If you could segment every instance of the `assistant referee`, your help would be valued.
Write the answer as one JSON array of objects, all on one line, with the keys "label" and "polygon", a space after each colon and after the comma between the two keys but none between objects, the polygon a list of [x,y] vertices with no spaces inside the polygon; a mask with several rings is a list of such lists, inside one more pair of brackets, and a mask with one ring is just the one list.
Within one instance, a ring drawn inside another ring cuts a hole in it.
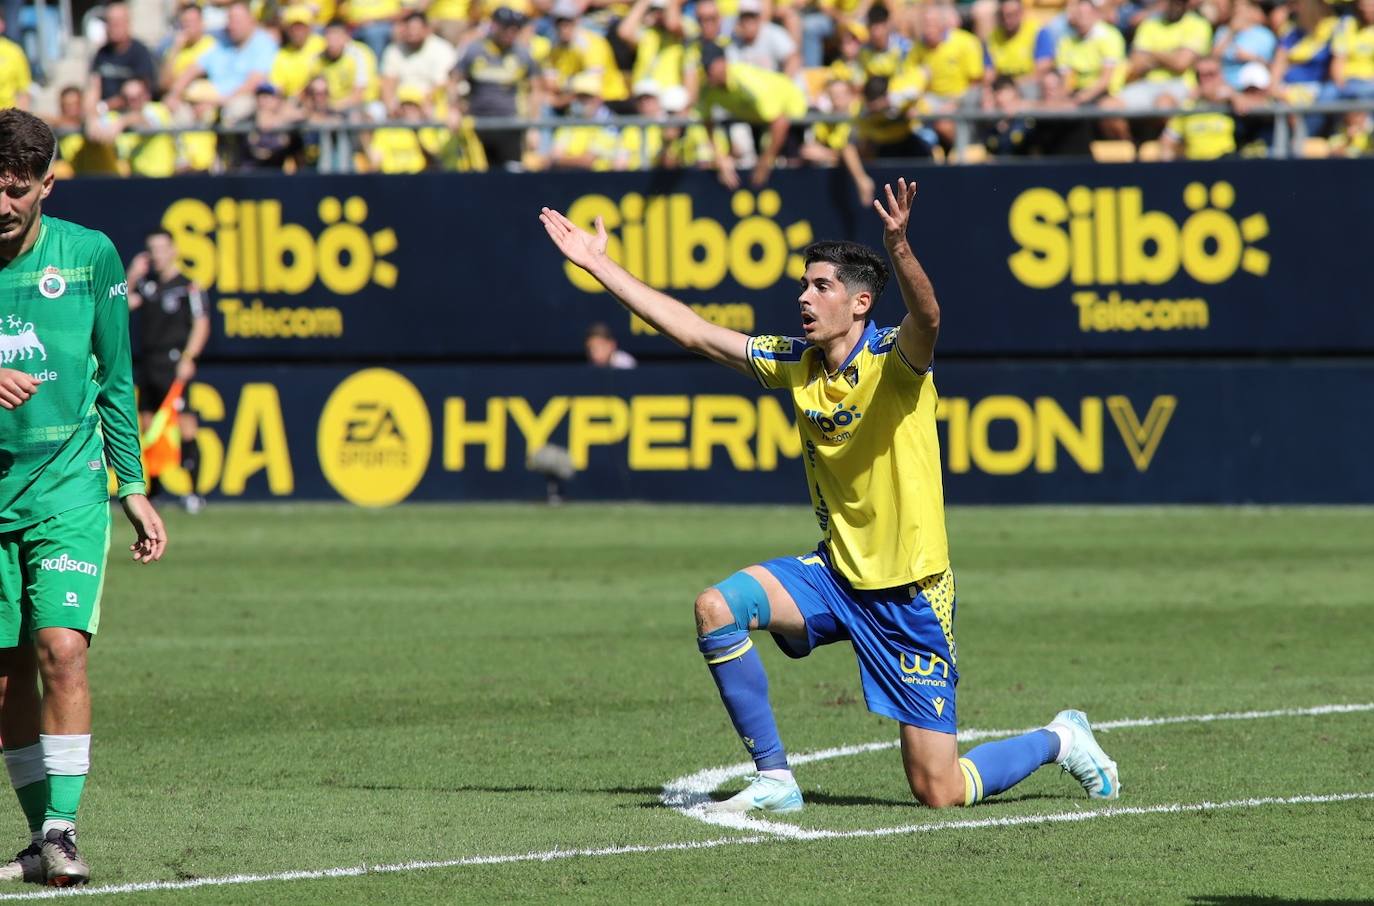
[{"label": "assistant referee", "polygon": [[188,385],[177,403],[182,465],[191,477],[191,491],[182,501],[188,512],[195,513],[204,508],[205,500],[196,492],[199,460],[196,436],[198,425],[194,412],[185,404],[190,382],[195,376],[196,364],[208,341],[210,329],[205,293],[179,270],[176,249],[170,233],[157,229],[146,237],[146,251],[134,257],[127,272],[129,308],[140,312],[141,340],[138,373],[138,407],[141,428],[144,432],[176,381],[183,381]]}]

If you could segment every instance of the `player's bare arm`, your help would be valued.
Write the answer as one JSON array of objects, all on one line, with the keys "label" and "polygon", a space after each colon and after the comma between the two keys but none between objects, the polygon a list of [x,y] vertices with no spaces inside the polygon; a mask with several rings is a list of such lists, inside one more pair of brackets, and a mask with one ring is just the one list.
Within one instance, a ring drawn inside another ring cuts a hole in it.
[{"label": "player's bare arm", "polygon": [[167,542],[167,535],[161,519],[147,497],[141,494],[132,494],[123,498],[121,502],[125,513],[135,531],[136,536],[135,541],[130,547],[133,560],[146,564],[160,560],[165,550]]},{"label": "player's bare arm", "polygon": [[540,218],[550,238],[568,260],[581,267],[596,279],[626,308],[682,347],[746,374],[752,373],[748,362],[748,335],[707,322],[681,302],[644,284],[607,255],[608,236],[602,219],[598,217],[595,222],[596,233],[592,234],[576,226],[558,211],[546,207],[541,210]]},{"label": "player's bare arm", "polygon": [[25,372],[13,369],[0,368],[0,406],[10,411],[17,408],[29,399],[38,391],[39,383],[32,376]]},{"label": "player's bare arm", "polygon": [[919,368],[926,368],[932,360],[940,322],[940,311],[932,284],[911,248],[907,236],[910,215],[917,192],[917,184],[899,177],[895,193],[891,183],[884,186],[884,197],[873,201],[873,205],[884,227],[884,244],[890,258],[907,312],[901,324],[898,346],[908,362]]}]

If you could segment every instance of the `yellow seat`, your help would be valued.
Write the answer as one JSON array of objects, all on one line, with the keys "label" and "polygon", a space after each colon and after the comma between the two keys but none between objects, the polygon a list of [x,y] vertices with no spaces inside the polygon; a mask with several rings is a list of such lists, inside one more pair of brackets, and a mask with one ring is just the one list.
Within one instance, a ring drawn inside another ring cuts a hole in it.
[{"label": "yellow seat", "polygon": [[1095,161],[1106,163],[1122,163],[1135,162],[1137,155],[1137,151],[1134,143],[1128,140],[1097,140],[1090,143],[1091,155]]},{"label": "yellow seat", "polygon": [[1163,159],[1162,147],[1159,141],[1146,141],[1141,144],[1138,150],[1136,159],[1141,162],[1157,162]]}]

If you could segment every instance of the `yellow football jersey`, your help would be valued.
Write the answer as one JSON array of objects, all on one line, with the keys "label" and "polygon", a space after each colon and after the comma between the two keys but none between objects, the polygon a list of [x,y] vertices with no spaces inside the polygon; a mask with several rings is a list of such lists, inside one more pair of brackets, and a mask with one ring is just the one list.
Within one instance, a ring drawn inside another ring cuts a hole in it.
[{"label": "yellow football jersey", "polygon": [[882,589],[911,583],[949,569],[939,446],[935,417],[937,395],[931,372],[919,372],[897,349],[898,328],[878,329],[870,323],[859,343],[837,375],[827,374],[821,350],[796,337],[754,336],[748,343],[748,358],[762,386],[791,392],[803,448],[803,461],[815,512],[834,568],[856,589]]}]

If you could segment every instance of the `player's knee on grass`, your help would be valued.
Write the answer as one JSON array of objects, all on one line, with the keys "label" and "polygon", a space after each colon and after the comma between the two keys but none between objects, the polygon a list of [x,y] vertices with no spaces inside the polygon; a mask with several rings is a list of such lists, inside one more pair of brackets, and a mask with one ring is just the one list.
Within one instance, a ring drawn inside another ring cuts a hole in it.
[{"label": "player's knee on grass", "polygon": [[702,637],[720,631],[745,631],[768,626],[771,614],[766,591],[755,577],[743,570],[698,594],[695,606],[696,621],[698,636]]},{"label": "player's knee on grass", "polygon": [[962,776],[956,765],[953,771],[932,771],[920,765],[907,765],[906,770],[908,782],[913,795],[920,804],[929,808],[940,809],[964,805],[965,793]]}]

